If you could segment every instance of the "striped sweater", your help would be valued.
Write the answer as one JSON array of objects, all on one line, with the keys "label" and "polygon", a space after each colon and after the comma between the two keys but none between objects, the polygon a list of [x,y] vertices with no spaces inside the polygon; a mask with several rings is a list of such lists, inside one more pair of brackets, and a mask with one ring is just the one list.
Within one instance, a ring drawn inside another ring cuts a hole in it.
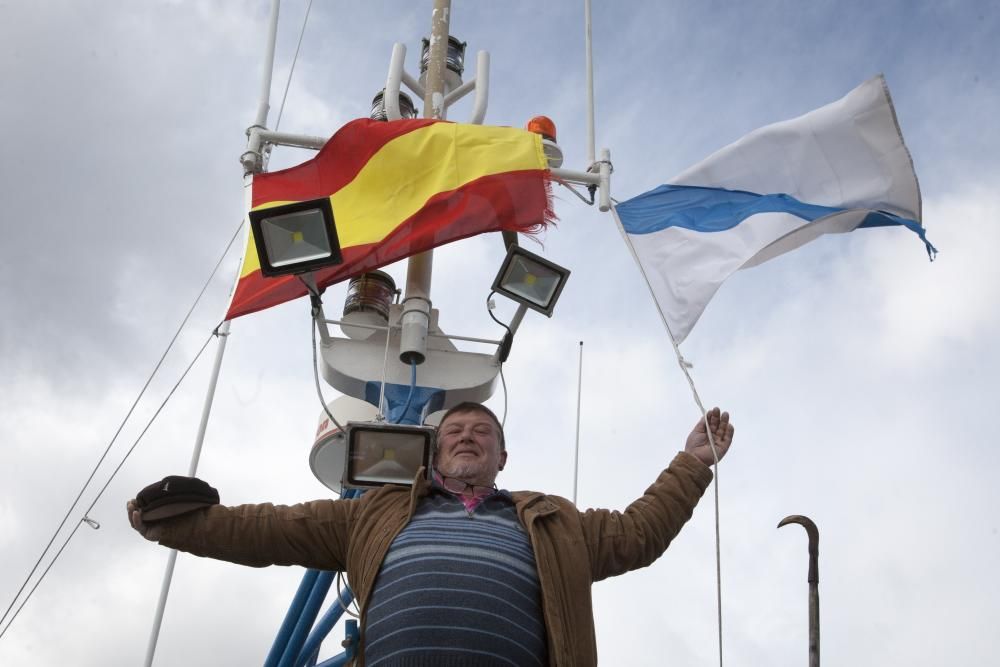
[{"label": "striped sweater", "polygon": [[368,606],[365,650],[368,667],[526,666],[547,664],[546,641],[534,553],[508,493],[501,491],[487,498],[470,511],[458,497],[437,488],[421,501],[412,519],[393,542],[383,562]]}]

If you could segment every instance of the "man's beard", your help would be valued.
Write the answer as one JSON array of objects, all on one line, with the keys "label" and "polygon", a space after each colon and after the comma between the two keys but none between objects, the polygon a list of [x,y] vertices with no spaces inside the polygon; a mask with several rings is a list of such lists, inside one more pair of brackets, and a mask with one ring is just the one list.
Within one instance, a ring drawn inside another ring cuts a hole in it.
[{"label": "man's beard", "polygon": [[444,476],[457,478],[470,483],[480,483],[485,481],[486,477],[483,463],[478,461],[462,462],[458,462],[452,461],[448,467],[438,467],[438,471]]}]

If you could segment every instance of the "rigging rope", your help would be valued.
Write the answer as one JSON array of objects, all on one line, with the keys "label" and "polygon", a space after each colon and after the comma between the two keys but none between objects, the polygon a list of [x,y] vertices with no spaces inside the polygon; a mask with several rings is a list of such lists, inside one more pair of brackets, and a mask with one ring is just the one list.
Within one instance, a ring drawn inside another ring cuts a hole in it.
[{"label": "rigging rope", "polygon": [[172,348],[235,241],[243,225],[241,221],[209,276],[160,357],[108,444],[39,557],[0,619],[0,625],[6,618],[50,549],[113,446]]},{"label": "rigging rope", "polygon": [[[98,471],[162,365],[233,245],[243,226],[242,220],[201,289],[114,434],[43,550],[1,617],[0,624],[5,621],[46,556]],[[80,522],[75,527],[30,590],[1,633],[2,637],[68,544],[83,522],[95,528],[100,526],[87,516],[96,503],[186,375],[205,349],[212,337],[210,336],[180,378],[121,461],[88,508]],[[275,125],[275,131],[279,127],[313,2],[309,0]]]},{"label": "rigging rope", "polygon": [[719,510],[719,458],[705,408],[696,388],[689,370],[692,366],[683,356],[663,312],[658,303],[648,278],[625,231],[615,208],[612,206],[612,213],[619,231],[635,261],[657,307],[657,310],[666,329],[676,355],[678,364],[687,380],[696,404],[702,415],[710,448],[714,461],[715,484],[713,485],[714,497],[717,606],[718,645],[719,649],[719,666],[723,665],[722,602],[720,517]]},{"label": "rigging rope", "polygon": [[[302,26],[284,90],[281,102],[273,131],[277,132],[281,121],[286,102],[287,97],[302,43],[306,27],[313,2],[314,1],[310,0],[306,10]],[[273,144],[266,144],[262,151],[262,171],[267,171],[272,148]]]},{"label": "rigging rope", "polygon": [[216,333],[212,332],[201,347],[145,426],[84,513],[84,517],[77,524],[58,550],[56,554],[35,583],[11,617],[5,628],[0,633],[0,639],[4,636],[33,594],[83,523],[89,523],[87,514],[91,511],[151,426],[200,357]]},{"label": "rigging rope", "polygon": [[308,3],[293,59],[277,116],[274,130],[277,131],[280,123],[295,67],[299,54],[308,20],[313,2],[312,0]]}]

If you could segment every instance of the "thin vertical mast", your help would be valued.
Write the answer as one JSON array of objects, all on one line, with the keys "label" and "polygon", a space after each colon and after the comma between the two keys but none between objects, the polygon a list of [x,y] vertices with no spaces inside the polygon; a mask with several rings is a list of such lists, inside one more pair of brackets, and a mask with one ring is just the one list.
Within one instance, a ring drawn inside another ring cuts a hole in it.
[{"label": "thin vertical mast", "polygon": [[573,503],[577,504],[578,477],[579,459],[580,433],[581,405],[582,389],[582,373],[583,351],[583,341],[579,342],[578,388],[576,422],[576,432],[574,461],[573,494]]},{"label": "thin vertical mast", "polygon": [[[433,251],[426,251],[411,257],[408,261],[406,284],[403,307],[400,357],[405,362],[423,363],[426,347],[426,337],[430,321],[430,292],[433,262]],[[424,118],[444,119],[445,70],[450,30],[451,0],[435,0],[432,16],[432,25],[429,47],[424,100]]]},{"label": "thin vertical mast", "polygon": [[[202,449],[229,333],[230,323],[227,319],[217,330],[219,342],[194,448],[189,465],[188,475],[192,477],[196,475]],[[280,4],[280,0],[271,0],[268,35],[262,74],[262,83],[257,112],[254,122],[255,127],[265,127],[269,110],[269,100],[273,69]],[[145,656],[144,667],[151,667],[154,658],[178,552],[172,549],[169,553]],[[251,172],[244,175],[244,194],[246,201],[246,208],[249,209],[249,194],[253,176]],[[254,152],[260,151],[260,145],[255,133],[251,133],[250,138],[251,145],[249,149]],[[258,159],[255,164],[262,164]]]}]

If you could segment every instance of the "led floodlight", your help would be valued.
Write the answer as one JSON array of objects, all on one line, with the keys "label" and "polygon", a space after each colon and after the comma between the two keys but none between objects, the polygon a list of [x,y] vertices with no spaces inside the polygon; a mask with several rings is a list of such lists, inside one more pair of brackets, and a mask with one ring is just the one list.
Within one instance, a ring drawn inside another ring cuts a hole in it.
[{"label": "led floodlight", "polygon": [[326,266],[340,264],[342,260],[330,198],[323,198],[249,212],[249,217],[262,272],[266,276],[276,276],[308,272]]},{"label": "led floodlight", "polygon": [[519,246],[511,246],[492,287],[494,291],[537,311],[551,318],[554,306],[568,278],[570,271],[526,250]]},{"label": "led floodlight", "polygon": [[343,484],[344,488],[366,488],[391,484],[411,485],[420,467],[430,469],[435,430],[427,427],[363,423],[352,423],[347,425],[347,457]]}]

